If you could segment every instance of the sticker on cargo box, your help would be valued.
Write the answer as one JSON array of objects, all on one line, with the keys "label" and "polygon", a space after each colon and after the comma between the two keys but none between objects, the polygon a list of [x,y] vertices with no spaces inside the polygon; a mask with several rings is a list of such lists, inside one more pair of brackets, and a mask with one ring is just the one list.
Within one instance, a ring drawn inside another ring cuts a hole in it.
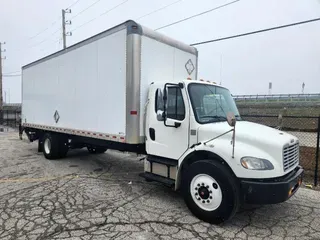
[{"label": "sticker on cargo box", "polygon": [[192,62],[190,58],[185,65],[185,69],[186,69],[189,75],[193,74],[192,73],[195,69],[193,62]]},{"label": "sticker on cargo box", "polygon": [[60,118],[58,111],[56,110],[54,114],[54,119],[57,124]]}]

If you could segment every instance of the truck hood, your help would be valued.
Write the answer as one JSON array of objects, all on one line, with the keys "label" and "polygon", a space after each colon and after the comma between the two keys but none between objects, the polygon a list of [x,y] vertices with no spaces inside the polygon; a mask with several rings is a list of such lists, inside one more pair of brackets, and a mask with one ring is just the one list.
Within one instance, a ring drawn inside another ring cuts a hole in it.
[{"label": "truck hood", "polygon": [[[245,143],[263,143],[264,145],[277,146],[281,146],[281,148],[286,144],[290,144],[294,143],[299,139],[285,132],[263,125],[255,123],[244,121],[238,121],[235,128],[236,136],[236,142],[239,141]],[[226,132],[231,129],[227,122],[219,122],[217,123],[207,124],[199,127],[198,132],[198,141],[205,141],[218,136]],[[232,132],[220,138],[227,138],[231,140]]]},{"label": "truck hood", "polygon": [[[284,146],[294,144],[298,142],[298,139],[294,136],[276,129],[259,124],[245,121],[237,121],[235,129],[235,158],[239,166],[240,162],[240,159],[245,156],[250,156],[267,159],[271,161],[276,168],[283,169],[283,150]],[[204,142],[216,137],[232,129],[227,122],[219,122],[217,123],[212,123],[203,125],[198,128],[198,142]],[[232,149],[232,132],[231,132],[207,143],[213,147],[215,152],[225,159],[231,159]]]}]

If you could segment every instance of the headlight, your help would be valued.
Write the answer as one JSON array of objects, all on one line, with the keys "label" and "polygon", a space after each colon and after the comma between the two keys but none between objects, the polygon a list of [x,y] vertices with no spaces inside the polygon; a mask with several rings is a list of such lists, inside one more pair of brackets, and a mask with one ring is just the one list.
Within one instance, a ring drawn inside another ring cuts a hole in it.
[{"label": "headlight", "polygon": [[265,159],[263,159],[252,157],[243,157],[241,160],[241,164],[244,168],[252,170],[270,170],[274,169],[274,167],[271,162]]}]

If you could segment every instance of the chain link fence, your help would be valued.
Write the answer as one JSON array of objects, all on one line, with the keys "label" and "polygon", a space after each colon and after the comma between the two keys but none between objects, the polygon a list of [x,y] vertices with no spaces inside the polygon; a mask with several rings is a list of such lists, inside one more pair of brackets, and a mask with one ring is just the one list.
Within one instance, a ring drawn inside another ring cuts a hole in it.
[{"label": "chain link fence", "polygon": [[319,163],[319,146],[320,124],[320,117],[300,116],[282,116],[281,114],[277,116],[275,115],[241,115],[242,119],[244,120],[261,124],[281,130],[289,133],[295,136],[299,139],[300,147],[300,164],[305,170],[305,175],[307,181],[313,180],[315,187],[318,183],[318,177],[320,173],[318,165]]}]

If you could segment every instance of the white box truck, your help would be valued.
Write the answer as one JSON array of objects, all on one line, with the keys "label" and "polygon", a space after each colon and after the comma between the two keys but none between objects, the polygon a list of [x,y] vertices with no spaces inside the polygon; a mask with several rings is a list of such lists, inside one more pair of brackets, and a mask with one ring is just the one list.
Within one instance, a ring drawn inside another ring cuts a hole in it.
[{"label": "white box truck", "polygon": [[145,154],[144,170],[141,176],[150,181],[157,181],[181,191],[188,207],[195,216],[207,222],[218,223],[228,220],[234,215],[242,203],[271,204],[283,202],[290,198],[301,185],[303,170],[299,165],[299,143],[297,138],[284,132],[272,128],[242,120],[229,90],[210,81],[197,80],[198,54],[196,49],[146,28],[133,21],[128,21],[51,55],[22,67],[22,127],[30,141],[38,140],[38,151],[42,151],[47,160],[65,157],[69,149],[86,148],[93,154],[102,153],[109,149]]}]

